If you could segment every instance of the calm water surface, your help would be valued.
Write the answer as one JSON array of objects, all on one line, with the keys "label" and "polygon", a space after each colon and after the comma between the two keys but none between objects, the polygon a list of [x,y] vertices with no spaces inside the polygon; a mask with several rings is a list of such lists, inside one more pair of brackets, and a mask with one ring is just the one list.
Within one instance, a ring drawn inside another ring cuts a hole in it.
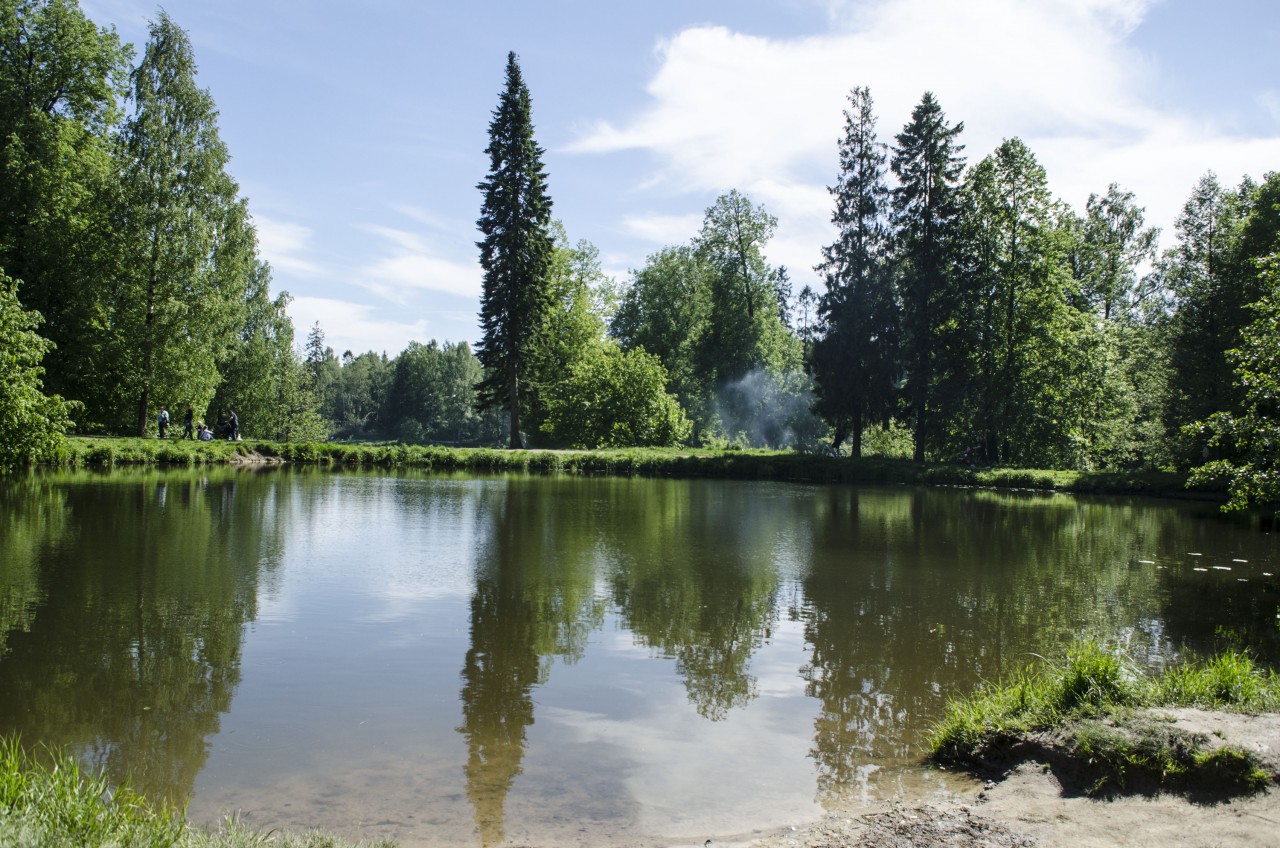
[{"label": "calm water surface", "polygon": [[1104,638],[1149,667],[1220,644],[1222,628],[1276,663],[1280,559],[1276,538],[1254,522],[1222,519],[1213,506],[993,492],[698,481],[450,476],[219,470],[36,476],[0,484],[0,733],[64,747],[152,794],[189,802],[189,816],[210,823],[235,810],[254,827],[327,827],[354,838],[395,838],[405,845],[633,845],[704,841],[798,822],[871,799],[956,791],[956,778],[918,766],[924,735],[946,698],[1087,635]]}]

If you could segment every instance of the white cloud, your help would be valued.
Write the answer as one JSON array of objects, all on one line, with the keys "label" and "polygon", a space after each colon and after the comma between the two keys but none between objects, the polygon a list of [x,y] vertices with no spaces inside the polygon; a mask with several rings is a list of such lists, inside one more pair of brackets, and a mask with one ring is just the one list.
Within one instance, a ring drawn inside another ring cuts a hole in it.
[{"label": "white cloud", "polygon": [[312,235],[312,229],[303,225],[276,220],[256,213],[253,217],[258,237],[260,254],[274,269],[295,274],[312,275],[318,273],[319,266],[306,256]]},{"label": "white cloud", "polygon": [[321,297],[299,296],[290,303],[287,310],[297,330],[299,343],[305,340],[306,333],[318,321],[325,334],[326,344],[340,354],[348,349],[358,355],[368,350],[368,339],[377,339],[379,346],[374,352],[396,356],[412,341],[424,341],[429,337],[427,320],[402,321],[388,320],[377,316],[372,305]]},{"label": "white cloud", "polygon": [[628,216],[623,221],[623,229],[630,234],[660,245],[681,244],[686,243],[697,234],[702,225],[703,218],[702,214],[667,215],[663,214]]},{"label": "white cloud", "polygon": [[420,233],[383,226],[369,226],[364,228],[390,244],[390,254],[357,272],[355,282],[396,303],[405,303],[407,291],[430,290],[470,298],[478,297],[482,289],[482,271],[476,260],[461,262],[437,256],[426,239]]},{"label": "white cloud", "polygon": [[[1103,192],[1112,181],[1134,191],[1152,223],[1168,229],[1197,178],[1211,168],[1227,183],[1274,168],[1278,138],[1235,137],[1193,116],[1155,109],[1158,69],[1126,40],[1153,4],[1147,0],[989,0],[977,4],[948,0],[885,0],[874,3],[830,3],[833,31],[808,38],[772,39],[735,33],[723,27],[692,27],[657,45],[658,67],[648,86],[649,104],[622,124],[599,123],[567,148],[579,154],[641,150],[651,154],[655,173],[636,180],[649,191],[673,195],[741,189],[781,220],[770,258],[800,271],[817,262],[819,246],[830,239],[830,200],[822,189],[836,178],[836,147],[849,88],[867,84],[875,98],[881,140],[891,144],[925,90],[934,91],[952,123],[964,121],[965,155],[972,164],[991,152],[1005,137],[1020,136],[1040,158],[1056,193],[1080,209],[1090,192]],[[678,217],[647,217],[628,220],[631,232],[668,241],[665,225],[681,222]]]}]

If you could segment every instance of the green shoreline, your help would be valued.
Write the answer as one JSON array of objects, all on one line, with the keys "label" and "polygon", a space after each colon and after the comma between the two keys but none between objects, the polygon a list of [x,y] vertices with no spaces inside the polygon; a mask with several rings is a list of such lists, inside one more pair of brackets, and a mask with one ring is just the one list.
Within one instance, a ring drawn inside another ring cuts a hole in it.
[{"label": "green shoreline", "polygon": [[790,451],[647,448],[607,450],[512,450],[485,448],[366,443],[241,441],[200,442],[119,437],[68,437],[57,456],[42,465],[57,468],[108,468],[120,466],[194,467],[255,462],[273,462],[332,468],[410,468],[449,472],[571,474],[590,476],[630,476],[761,480],[810,483],[913,484],[1037,490],[1083,494],[1132,495],[1217,501],[1226,500],[1226,484],[1188,488],[1184,474],[1161,471],[1064,471],[999,468],[977,468],[956,464],[917,464],[907,460],[872,457],[856,459]]}]

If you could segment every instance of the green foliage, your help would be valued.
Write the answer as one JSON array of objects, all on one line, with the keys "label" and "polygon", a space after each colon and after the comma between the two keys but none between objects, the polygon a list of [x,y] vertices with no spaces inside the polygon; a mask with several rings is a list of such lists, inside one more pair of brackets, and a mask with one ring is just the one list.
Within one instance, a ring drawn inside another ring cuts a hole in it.
[{"label": "green foliage", "polygon": [[1192,437],[1182,443],[1182,460],[1198,460],[1203,443],[1188,426],[1217,414],[1240,416],[1245,402],[1246,388],[1232,379],[1237,366],[1231,351],[1244,348],[1242,334],[1255,317],[1250,306],[1268,293],[1270,284],[1260,271],[1258,263],[1277,250],[1280,240],[1276,208],[1280,206],[1280,174],[1270,174],[1261,187],[1246,180],[1235,194],[1223,190],[1211,172],[1200,180],[1177,221],[1178,243],[1162,258],[1161,271],[1174,293],[1176,308],[1171,322],[1169,395],[1165,420],[1172,434],[1185,433]]},{"label": "green foliage", "polygon": [[1156,293],[1136,277],[1136,268],[1154,258],[1158,230],[1145,227],[1145,210],[1136,204],[1134,193],[1122,190],[1117,183],[1110,183],[1106,196],[1091,194],[1086,204],[1086,216],[1081,225],[1081,236],[1073,264],[1081,295],[1087,307],[1098,312],[1104,320],[1124,320],[1136,317]]},{"label": "green foliage", "polygon": [[84,773],[74,759],[57,757],[52,765],[41,762],[24,751],[13,738],[0,741],[0,825],[0,835],[21,836],[22,844],[92,848],[118,845],[167,846],[177,845],[184,826],[173,811],[155,807],[140,795],[126,787],[110,787],[103,777]]},{"label": "green foliage", "polygon": [[938,401],[938,367],[947,363],[942,335],[954,310],[956,295],[954,270],[956,241],[959,234],[959,204],[958,185],[963,168],[962,147],[955,140],[963,130],[963,122],[951,126],[931,91],[925,93],[902,132],[897,135],[890,165],[899,183],[892,191],[892,222],[896,229],[897,282],[902,309],[904,366],[907,372],[906,394],[914,426],[915,460],[923,461],[939,427],[933,419]]},{"label": "green foliage", "polygon": [[[216,831],[209,832],[187,825],[179,811],[153,803],[127,786],[112,786],[102,775],[86,772],[74,758],[48,753],[38,756],[23,749],[15,738],[0,739],[0,844],[49,848],[228,848],[342,848],[355,845],[320,832],[264,834],[253,832],[231,819]],[[393,842],[379,841],[369,848],[393,848]]]},{"label": "green foliage", "polygon": [[258,269],[255,232],[236,184],[225,171],[230,156],[219,136],[213,97],[195,83],[196,68],[190,39],[162,10],[151,26],[145,56],[131,76],[133,109],[120,139],[122,250],[116,283],[118,294],[110,320],[120,330],[111,338],[119,382],[113,421],[121,427],[131,420],[137,435],[145,435],[155,409],[190,402],[197,410],[208,406],[220,381],[217,365],[242,325],[243,307],[251,280]]},{"label": "green foliage", "polygon": [[832,220],[840,232],[836,241],[823,250],[823,261],[816,269],[823,275],[827,290],[817,306],[821,324],[807,362],[814,382],[815,412],[834,427],[832,446],[837,451],[847,435],[852,437],[852,452],[855,457],[862,455],[862,433],[868,423],[889,420],[896,397],[895,381],[900,367],[898,352],[900,333],[898,308],[889,263],[889,234],[886,225],[888,190],[885,180],[886,146],[876,140],[873,102],[868,88],[856,88],[850,95],[850,109],[845,112],[845,133],[839,144],[840,171],[836,186],[829,190],[836,200]]},{"label": "green foliage", "polygon": [[776,307],[778,274],[764,261],[763,250],[776,229],[777,220],[736,190],[720,196],[705,212],[703,226],[694,244],[695,256],[704,267],[708,302],[707,322],[700,330],[694,362],[708,384],[717,385],[740,379],[758,367],[779,371],[799,364],[799,347],[780,319]]},{"label": "green foliage", "polygon": [[1203,662],[1187,662],[1148,679],[1128,669],[1122,658],[1095,643],[1074,645],[1063,662],[1022,669],[1006,682],[984,687],[969,697],[951,700],[945,716],[932,729],[929,742],[932,757],[940,762],[982,763],[990,753],[1038,734],[1059,734],[1071,755],[1095,774],[1092,792],[1124,787],[1134,777],[1255,792],[1271,780],[1249,753],[1229,748],[1206,750],[1205,740],[1150,720],[1133,720],[1133,709],[1160,707],[1192,707],[1246,711],[1276,710],[1280,705],[1280,676],[1257,668],[1244,653],[1228,652]]},{"label": "green foliage", "polygon": [[708,320],[709,308],[707,270],[700,262],[693,245],[667,247],[649,256],[644,267],[634,273],[632,283],[625,290],[610,327],[610,333],[625,350],[641,348],[660,359],[668,374],[668,390],[675,394],[686,410],[702,409],[709,388],[706,377],[696,365],[696,348],[702,329]]},{"label": "green foliage", "polygon": [[1198,428],[1208,436],[1208,445],[1228,455],[1193,469],[1189,481],[1192,485],[1220,478],[1226,480],[1230,497],[1225,509],[1242,509],[1252,504],[1266,505],[1280,512],[1280,345],[1280,253],[1261,264],[1260,269],[1273,293],[1261,299],[1254,307],[1255,321],[1243,330],[1241,347],[1230,352],[1236,367],[1236,382],[1244,394],[1241,413],[1219,412]]},{"label": "green foliage", "polygon": [[85,422],[99,421],[97,402],[110,395],[112,364],[105,351],[104,316],[114,272],[118,226],[113,199],[117,182],[109,134],[120,118],[117,97],[123,94],[131,52],[110,29],[96,27],[73,0],[10,0],[0,4],[0,176],[0,267],[24,282],[23,305],[42,314],[46,321],[41,333],[56,345],[45,357],[48,391],[86,402]]},{"label": "green foliage", "polygon": [[77,405],[43,393],[43,357],[53,345],[35,332],[42,318],[36,313],[24,310],[17,297],[18,285],[0,270],[0,371],[5,377],[0,383],[0,472],[16,466],[54,458],[60,450],[62,437],[72,425],[70,416]]},{"label": "green foliage", "polygon": [[641,349],[624,351],[611,343],[599,343],[591,355],[582,357],[572,364],[566,376],[548,388],[544,398],[547,410],[544,430],[553,440],[579,448],[681,445],[688,437],[692,427],[675,397],[666,391],[667,375],[659,359]]},{"label": "green foliage", "polygon": [[395,366],[384,353],[380,355],[370,351],[356,356],[347,351],[342,357],[340,369],[329,391],[329,404],[325,411],[326,416],[333,422],[338,435],[349,438],[385,432],[381,419],[381,412],[386,401]]},{"label": "green foliage", "polygon": [[386,423],[385,431],[405,441],[418,443],[432,441],[454,442],[497,441],[498,424],[493,415],[477,411],[476,388],[483,376],[482,368],[465,342],[455,344],[446,342],[442,348],[434,340],[425,345],[413,341],[391,366],[391,380],[383,405],[382,418]]},{"label": "green foliage", "polygon": [[270,300],[265,266],[259,265],[246,300],[243,324],[238,334],[238,343],[229,348],[218,366],[222,379],[211,404],[204,407],[193,406],[197,419],[207,422],[211,427],[231,409],[236,410],[243,433],[258,438],[289,440],[327,439],[328,428],[319,411],[311,377],[293,349],[293,325],[285,310],[291,298],[285,292]]},{"label": "green foliage", "polygon": [[1271,782],[1270,776],[1258,764],[1257,758],[1242,749],[1227,747],[1205,750],[1205,737],[1155,722],[1119,725],[1084,719],[1072,727],[1068,740],[1073,756],[1086,763],[1095,776],[1087,791],[1091,796],[1127,790],[1138,782],[1155,780],[1169,785],[1193,788],[1212,787],[1212,791],[1250,794],[1264,790]]},{"label": "green foliage", "polygon": [[543,430],[547,412],[543,395],[563,379],[579,361],[596,355],[605,338],[616,300],[612,282],[602,271],[598,250],[586,240],[571,246],[563,225],[557,221],[552,226],[555,243],[549,274],[551,298],[544,328],[534,352],[530,375],[532,398],[525,417],[528,430]]},{"label": "green foliage", "polygon": [[610,331],[626,351],[640,348],[658,357],[668,374],[668,387],[691,417],[698,441],[733,438],[744,419],[743,393],[735,387],[758,379],[763,372],[786,383],[800,370],[802,346],[782,320],[778,294],[786,273],[765,264],[763,250],[776,227],[776,219],[739,192],[730,190],[706,210],[702,230],[689,246],[668,247],[651,256],[622,296]]},{"label": "green foliage", "polygon": [[490,171],[479,187],[485,195],[478,225],[481,232],[480,263],[484,273],[480,317],[483,338],[476,350],[488,376],[478,385],[481,408],[501,407],[509,411],[511,448],[523,447],[521,413],[531,387],[529,379],[552,297],[549,274],[552,260],[551,205],[542,158],[543,151],[534,140],[530,98],[515,53],[508,54],[506,84],[489,127]]},{"label": "green foliage", "polygon": [[967,443],[951,444],[951,451],[973,445],[992,462],[1046,467],[1074,465],[1070,440],[1080,423],[1080,399],[1070,390],[1083,384],[1070,373],[1090,360],[1082,342],[1089,337],[1089,323],[1071,312],[1064,297],[1068,277],[1060,241],[1055,236],[1056,216],[1044,169],[1022,141],[1010,138],[970,170],[963,188],[963,297],[956,307],[954,331],[943,336],[957,350],[968,350],[968,357],[951,356],[939,375],[949,384],[945,402],[966,425]]}]

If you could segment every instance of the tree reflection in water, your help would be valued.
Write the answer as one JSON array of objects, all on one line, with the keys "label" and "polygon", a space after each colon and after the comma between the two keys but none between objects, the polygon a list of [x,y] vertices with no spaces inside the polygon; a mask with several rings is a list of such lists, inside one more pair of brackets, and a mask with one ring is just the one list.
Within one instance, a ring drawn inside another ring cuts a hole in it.
[{"label": "tree reflection in water", "polygon": [[8,634],[8,652],[0,663],[0,731],[78,754],[117,782],[126,780],[149,796],[184,804],[208,755],[206,739],[216,732],[238,682],[243,627],[255,617],[259,575],[272,564],[265,555],[273,525],[260,521],[260,511],[271,498],[272,479],[222,470],[177,477],[154,473],[118,474],[93,478],[28,477],[24,484],[40,493],[5,512],[25,529],[5,535],[0,560],[7,570],[29,559],[11,550],[15,543],[39,548],[40,585],[57,587],[27,603],[28,624]]}]

